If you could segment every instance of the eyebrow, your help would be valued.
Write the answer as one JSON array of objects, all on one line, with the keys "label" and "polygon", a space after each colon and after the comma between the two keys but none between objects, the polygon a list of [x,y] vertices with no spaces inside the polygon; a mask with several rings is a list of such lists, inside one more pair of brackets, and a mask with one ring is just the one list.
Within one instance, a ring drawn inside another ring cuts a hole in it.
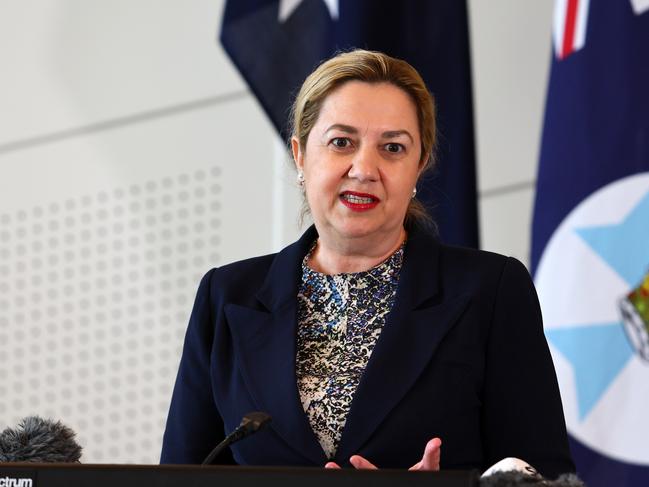
[{"label": "eyebrow", "polygon": [[333,130],[339,130],[346,133],[352,134],[356,134],[359,132],[358,131],[355,127],[343,124],[336,123],[328,127],[325,133],[327,133]]},{"label": "eyebrow", "polygon": [[385,138],[395,138],[404,135],[408,137],[412,143],[414,143],[414,139],[410,133],[406,130],[395,130],[393,131],[389,131],[383,132],[382,137]]},{"label": "eyebrow", "polygon": [[[356,134],[359,132],[357,128],[348,125],[336,123],[328,127],[325,133],[327,133],[332,130],[339,130],[346,133],[352,134]],[[414,143],[414,139],[410,133],[406,130],[389,130],[391,131],[386,131],[381,134],[382,138],[393,138],[405,135]]]}]

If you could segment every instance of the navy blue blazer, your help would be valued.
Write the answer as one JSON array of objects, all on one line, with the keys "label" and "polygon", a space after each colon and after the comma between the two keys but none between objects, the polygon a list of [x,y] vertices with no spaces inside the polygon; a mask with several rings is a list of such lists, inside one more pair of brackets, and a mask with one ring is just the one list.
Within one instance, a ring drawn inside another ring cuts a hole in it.
[{"label": "navy blue blazer", "polygon": [[[484,468],[511,455],[525,460],[549,477],[575,470],[569,452],[562,408],[554,368],[544,336],[538,299],[526,268],[517,260],[487,252],[444,246],[423,230],[410,229],[395,302],[356,390],[334,461],[347,466],[350,455],[361,454],[380,467],[407,468],[419,461],[427,441],[436,436],[442,439],[441,467],[447,469]],[[297,292],[301,277],[301,263],[317,235],[313,226],[296,242],[276,254],[244,260],[209,271],[201,281],[187,333],[164,436],[161,462],[199,464],[223,437],[237,427],[244,414],[258,409],[273,416],[271,426],[231,447],[231,456],[223,461],[249,465],[322,466],[328,461],[312,430],[300,402],[295,373]]]}]

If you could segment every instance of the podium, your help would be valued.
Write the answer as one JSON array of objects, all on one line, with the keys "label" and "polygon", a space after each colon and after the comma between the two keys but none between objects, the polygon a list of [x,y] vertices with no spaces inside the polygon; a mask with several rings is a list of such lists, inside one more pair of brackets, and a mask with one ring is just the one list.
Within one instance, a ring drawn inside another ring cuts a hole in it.
[{"label": "podium", "polygon": [[209,487],[383,487],[473,487],[478,485],[478,472],[474,471],[412,472],[401,470],[362,471],[350,469],[328,470],[321,468],[211,466],[160,465],[56,464],[16,463],[0,463],[0,487]]}]

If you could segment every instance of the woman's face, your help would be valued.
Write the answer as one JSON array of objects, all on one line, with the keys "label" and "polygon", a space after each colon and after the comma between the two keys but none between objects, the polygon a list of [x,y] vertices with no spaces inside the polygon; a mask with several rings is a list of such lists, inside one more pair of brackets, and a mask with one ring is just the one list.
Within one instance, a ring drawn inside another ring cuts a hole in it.
[{"label": "woman's face", "polygon": [[333,91],[323,102],[317,121],[308,137],[305,151],[300,150],[297,140],[292,141],[293,154],[299,170],[303,171],[307,200],[319,234],[339,239],[372,238],[383,239],[400,234],[408,205],[420,171],[421,143],[416,108],[408,93],[389,83],[372,84],[358,81],[350,81]]}]

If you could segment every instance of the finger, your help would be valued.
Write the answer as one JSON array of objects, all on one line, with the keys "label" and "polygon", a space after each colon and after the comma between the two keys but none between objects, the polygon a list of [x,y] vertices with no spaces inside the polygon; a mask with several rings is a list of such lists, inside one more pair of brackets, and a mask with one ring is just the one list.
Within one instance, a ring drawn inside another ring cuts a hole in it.
[{"label": "finger", "polygon": [[377,467],[367,460],[361,456],[359,455],[353,455],[350,459],[350,463],[357,469],[377,469]]},{"label": "finger", "polygon": [[440,466],[441,448],[442,440],[438,438],[434,438],[428,442],[425,448],[424,454],[421,461],[420,470],[439,470]]},{"label": "finger", "polygon": [[324,467],[324,468],[329,469],[341,469],[341,467],[337,464],[334,462],[327,462]]},{"label": "finger", "polygon": [[428,442],[425,448],[424,455],[421,461],[409,468],[409,470],[439,470],[439,465],[441,453],[441,440],[438,438],[434,438]]}]

